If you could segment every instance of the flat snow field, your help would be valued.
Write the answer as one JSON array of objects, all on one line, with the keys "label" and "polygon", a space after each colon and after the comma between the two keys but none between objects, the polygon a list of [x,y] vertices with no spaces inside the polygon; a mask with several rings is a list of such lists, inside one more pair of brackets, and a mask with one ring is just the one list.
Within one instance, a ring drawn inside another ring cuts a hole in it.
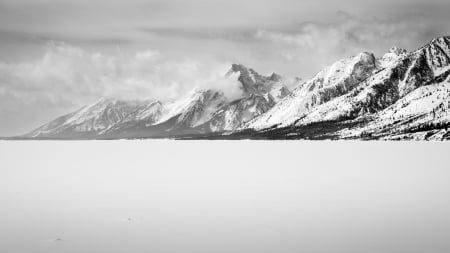
[{"label": "flat snow field", "polygon": [[142,141],[0,141],[0,253],[117,253],[254,253],[333,252],[360,253],[421,252],[450,253],[450,142],[369,142],[241,141],[194,141],[146,140]]}]

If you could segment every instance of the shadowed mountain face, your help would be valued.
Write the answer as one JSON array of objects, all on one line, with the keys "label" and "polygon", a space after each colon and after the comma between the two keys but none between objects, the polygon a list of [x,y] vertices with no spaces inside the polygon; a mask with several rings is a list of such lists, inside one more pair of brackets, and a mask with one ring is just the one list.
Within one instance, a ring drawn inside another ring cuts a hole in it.
[{"label": "shadowed mountain face", "polygon": [[336,62],[321,71],[310,80],[303,82],[296,78],[296,86],[291,93],[287,88],[287,79],[275,74],[264,76],[242,65],[233,64],[226,76],[238,80],[242,91],[242,97],[229,101],[222,92],[211,90],[197,90],[179,100],[165,103],[157,101],[122,101],[111,99],[102,99],[77,111],[61,117],[24,136],[35,138],[130,138],[167,137],[193,135],[197,138],[270,138],[279,139],[294,138],[333,139],[345,138],[368,139],[449,139],[448,127],[450,120],[450,37],[441,37],[410,53],[403,49],[394,48],[378,59],[372,53],[363,53]]}]

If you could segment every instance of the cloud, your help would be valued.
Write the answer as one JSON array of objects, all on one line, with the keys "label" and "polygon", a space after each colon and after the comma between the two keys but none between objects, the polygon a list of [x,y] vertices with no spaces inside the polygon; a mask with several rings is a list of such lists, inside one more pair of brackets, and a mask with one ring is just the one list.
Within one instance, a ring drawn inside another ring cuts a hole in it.
[{"label": "cloud", "polygon": [[224,77],[231,65],[225,63],[211,62],[200,62],[190,59],[170,59],[158,51],[152,50],[141,51],[134,54],[107,55],[98,53],[91,53],[70,45],[52,42],[47,45],[45,54],[37,61],[17,63],[0,63],[0,118],[5,119],[20,118],[20,115],[11,116],[21,111],[33,112],[33,115],[54,112],[61,113],[61,111],[68,112],[104,96],[128,99],[150,99],[169,100],[179,98],[195,88],[211,88],[222,90],[228,97],[233,98],[242,94],[237,80]]},{"label": "cloud", "polygon": [[102,46],[113,45],[121,45],[132,44],[134,41],[127,39],[122,36],[102,35],[96,36],[86,36],[66,35],[54,33],[48,33],[28,32],[4,29],[0,29],[0,42],[6,43],[10,42],[15,43],[25,43],[38,44],[47,43],[50,41],[69,41],[72,43],[88,45],[98,45]]},{"label": "cloud", "polygon": [[194,40],[221,40],[235,42],[246,42],[254,40],[254,28],[234,27],[147,27],[145,28],[139,28],[138,30],[147,34],[173,38],[180,38]]},{"label": "cloud", "polygon": [[[24,94],[36,92],[41,92],[49,95],[49,100],[62,94],[71,102],[74,95],[89,99],[100,96],[113,96],[163,99],[175,99],[194,87],[205,88],[216,81],[233,82],[224,77],[230,65],[217,63],[213,64],[199,62],[191,59],[167,59],[160,52],[151,50],[137,52],[133,55],[122,54],[114,56],[87,52],[79,48],[59,43],[49,43],[43,57],[37,61],[14,64],[0,63],[0,87],[9,92],[19,92]],[[225,90],[232,90],[235,85],[229,83],[216,87]]]},{"label": "cloud", "polygon": [[311,66],[322,66],[330,64],[334,61],[363,51],[372,51],[379,55],[387,51],[390,47],[395,46],[404,47],[411,50],[428,41],[438,34],[426,19],[419,16],[404,16],[390,19],[374,18],[361,18],[345,12],[339,12],[336,21],[327,23],[321,22],[304,22],[294,26],[281,30],[259,29],[255,34],[255,38],[268,43],[277,44],[280,48],[280,56],[288,61],[294,61],[298,59],[305,61],[311,61]]}]

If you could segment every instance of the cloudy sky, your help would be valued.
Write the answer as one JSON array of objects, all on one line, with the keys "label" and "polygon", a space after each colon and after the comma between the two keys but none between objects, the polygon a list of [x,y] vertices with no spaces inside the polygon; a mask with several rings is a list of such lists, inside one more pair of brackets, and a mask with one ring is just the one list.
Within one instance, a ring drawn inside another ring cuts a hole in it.
[{"label": "cloudy sky", "polygon": [[380,56],[394,45],[414,50],[437,36],[450,35],[450,2],[446,0],[340,0],[321,0],[309,1],[287,0],[270,1],[266,0],[96,0],[0,0],[0,136],[6,136],[22,134],[60,115],[71,111],[102,96],[117,96],[127,98],[138,98],[175,99],[195,87],[218,86],[225,89],[234,83],[223,82],[223,76],[231,63],[242,63],[264,74],[275,72],[291,77],[296,76],[306,79],[334,61],[366,50]]}]

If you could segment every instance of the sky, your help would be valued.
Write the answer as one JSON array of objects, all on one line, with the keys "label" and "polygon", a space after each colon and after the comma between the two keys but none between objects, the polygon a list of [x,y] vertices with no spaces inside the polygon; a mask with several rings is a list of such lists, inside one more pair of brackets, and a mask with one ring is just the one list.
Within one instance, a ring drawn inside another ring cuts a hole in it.
[{"label": "sky", "polygon": [[269,1],[265,0],[129,0],[125,1],[113,0],[81,0],[77,1],[61,0],[0,0],[0,136],[11,136],[25,133],[61,115],[72,111],[103,96],[111,96],[129,99],[176,99],[196,87],[204,88],[213,87],[229,90],[234,83],[222,79],[232,63],[240,63],[252,68],[263,74],[279,73],[288,77],[310,78],[321,69],[337,60],[365,51],[381,56],[393,46],[414,50],[437,36],[450,35],[450,3],[446,0],[414,0],[380,1],[352,0],[341,1],[327,0],[304,1],[292,0]]}]

